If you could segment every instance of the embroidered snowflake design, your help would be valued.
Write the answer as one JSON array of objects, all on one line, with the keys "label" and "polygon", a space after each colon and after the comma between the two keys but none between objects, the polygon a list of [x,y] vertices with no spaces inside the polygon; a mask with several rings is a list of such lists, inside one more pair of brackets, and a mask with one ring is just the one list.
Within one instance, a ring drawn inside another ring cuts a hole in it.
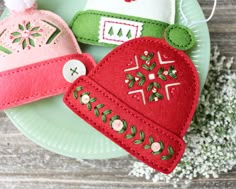
[{"label": "embroidered snowflake design", "polygon": [[[173,94],[175,89],[174,87],[181,84],[175,81],[178,79],[177,73],[178,73],[174,66],[175,62],[174,60],[168,61],[163,61],[161,53],[157,52],[159,62],[159,66],[155,61],[153,61],[154,57],[154,53],[146,51],[138,58],[136,55],[134,58],[135,66],[123,71],[126,73],[126,78],[125,82],[128,86],[129,89],[134,89],[127,94],[131,95],[135,95],[133,97],[139,101],[140,99],[137,94],[141,94],[142,98],[143,104],[146,105],[147,97],[149,102],[157,102],[164,99],[170,100],[170,93]],[[167,83],[163,86],[159,83],[163,83],[163,82]],[[131,61],[131,66],[133,63]]]},{"label": "embroidered snowflake design", "polygon": [[43,31],[39,26],[33,27],[32,27],[30,22],[28,22],[24,21],[23,24],[19,24],[18,27],[18,31],[11,33],[10,39],[14,40],[11,42],[13,43],[17,43],[22,46],[23,49],[27,49],[25,48],[31,49],[31,47],[35,47],[35,43],[34,38],[40,37]]}]

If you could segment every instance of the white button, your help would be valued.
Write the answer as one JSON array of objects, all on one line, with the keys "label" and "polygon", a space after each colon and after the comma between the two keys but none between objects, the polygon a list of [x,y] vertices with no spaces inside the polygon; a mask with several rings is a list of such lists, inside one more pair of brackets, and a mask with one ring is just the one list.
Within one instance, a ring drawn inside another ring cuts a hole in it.
[{"label": "white button", "polygon": [[64,65],[63,70],[63,75],[66,81],[69,81],[67,82],[72,83],[81,76],[87,75],[86,74],[86,68],[85,66],[81,61],[77,60],[71,60],[69,61]]}]

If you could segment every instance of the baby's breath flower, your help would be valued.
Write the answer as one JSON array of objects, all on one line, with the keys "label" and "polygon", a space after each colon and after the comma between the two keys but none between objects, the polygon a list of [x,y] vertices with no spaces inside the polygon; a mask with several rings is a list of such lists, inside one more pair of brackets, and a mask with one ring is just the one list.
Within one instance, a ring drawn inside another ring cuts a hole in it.
[{"label": "baby's breath flower", "polygon": [[236,74],[231,71],[232,66],[234,59],[232,58],[227,60],[226,57],[220,56],[220,53],[217,48],[214,48],[212,53],[210,69],[208,79],[199,100],[199,105],[187,134],[184,138],[187,145],[185,153],[181,161],[174,171],[174,172],[169,175],[158,173],[156,171],[140,162],[134,162],[133,169],[129,174],[139,177],[144,177],[148,180],[152,180],[154,182],[164,181],[173,184],[176,188],[181,179],[185,181],[180,183],[189,184],[192,179],[197,177],[216,178],[218,177],[220,173],[230,171],[236,164],[236,90]]}]

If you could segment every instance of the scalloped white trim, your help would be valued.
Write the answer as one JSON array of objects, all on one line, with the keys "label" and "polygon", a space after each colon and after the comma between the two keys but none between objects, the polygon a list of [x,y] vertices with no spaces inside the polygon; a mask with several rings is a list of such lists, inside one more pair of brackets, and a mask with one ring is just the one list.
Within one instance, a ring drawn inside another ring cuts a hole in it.
[{"label": "scalloped white trim", "polygon": [[[107,43],[116,45],[120,45],[125,42],[129,40],[137,38],[141,36],[142,34],[143,27],[143,23],[139,22],[132,21],[121,19],[112,18],[106,17],[101,17],[99,29],[99,42],[102,43]],[[111,35],[110,36],[109,31],[112,27],[114,33]],[[120,37],[118,34],[120,30],[122,31],[122,35]],[[131,35],[130,39],[127,35],[129,31]]]}]

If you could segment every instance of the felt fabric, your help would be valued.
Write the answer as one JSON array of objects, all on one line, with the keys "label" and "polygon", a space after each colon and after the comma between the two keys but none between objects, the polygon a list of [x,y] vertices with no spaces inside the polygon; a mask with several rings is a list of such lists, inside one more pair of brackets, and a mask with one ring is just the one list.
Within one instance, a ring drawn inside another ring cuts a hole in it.
[{"label": "felt fabric", "polygon": [[94,0],[88,0],[84,10],[96,10],[104,12],[111,12],[117,14],[122,14],[124,15],[138,17],[146,19],[156,20],[170,24],[172,24],[175,22],[175,18],[176,0],[144,0],[134,0],[130,1],[122,0],[98,0],[100,1]]},{"label": "felt fabric", "polygon": [[71,83],[67,82],[62,74],[63,67],[67,61],[72,60],[78,60],[85,63],[87,65],[86,68],[89,72],[94,67],[90,55],[84,54],[73,54],[75,55],[70,55],[56,58],[24,66],[16,68],[6,71],[0,73],[0,86],[1,90],[0,99],[0,110],[6,109],[39,100],[44,98],[62,94],[70,87]]},{"label": "felt fabric", "polygon": [[[146,19],[138,17],[124,15],[105,12],[97,11],[87,11],[79,12],[73,19],[71,23],[71,28],[75,35],[78,41],[84,43],[94,45],[99,45],[103,46],[114,47],[123,43],[126,41],[143,36],[149,36],[159,38],[163,38],[165,29],[169,26],[169,24],[162,22],[154,20]],[[130,36],[128,35],[130,31]]]},{"label": "felt fabric", "polygon": [[59,17],[51,12],[39,10],[35,10],[33,9],[28,9],[24,12],[14,13],[11,16],[0,22],[0,84],[1,88],[0,99],[0,110],[14,107],[20,105],[63,93],[69,87],[70,83],[63,79],[62,71],[69,58],[79,60],[84,63],[88,73],[96,64],[90,56],[86,54],[82,54],[75,38],[66,23]]},{"label": "felt fabric", "polygon": [[185,145],[182,139],[188,128],[197,105],[199,93],[199,78],[195,67],[189,58],[182,52],[171,47],[163,40],[147,37],[142,37],[125,43],[115,49],[103,59],[95,69],[86,77],[79,78],[71,87],[64,97],[64,102],[69,108],[99,131],[126,150],[131,154],[153,168],[167,174],[173,171],[184,153]]},{"label": "felt fabric", "polygon": [[175,1],[173,0],[156,1],[152,0],[146,1],[143,0],[127,1],[118,0],[112,1],[103,0],[101,1],[92,0],[88,1],[84,11],[77,13],[73,19],[70,26],[78,41],[86,44],[110,47],[115,47],[127,41],[140,37],[146,36],[160,38],[165,38],[166,40],[171,46],[180,50],[189,50],[195,45],[196,41],[193,32],[186,27],[177,24],[173,24],[175,19]]}]

